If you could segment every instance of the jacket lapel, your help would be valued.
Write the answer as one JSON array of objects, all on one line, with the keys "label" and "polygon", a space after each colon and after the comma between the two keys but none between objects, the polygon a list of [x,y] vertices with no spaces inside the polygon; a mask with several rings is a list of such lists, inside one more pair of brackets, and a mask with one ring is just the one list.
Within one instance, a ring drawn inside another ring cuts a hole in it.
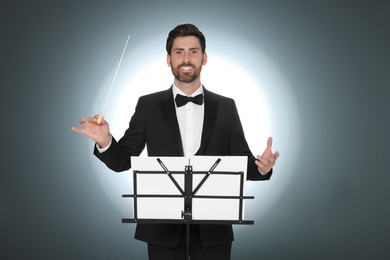
[{"label": "jacket lapel", "polygon": [[[169,129],[171,134],[174,141],[174,148],[179,156],[183,156],[184,154],[181,139],[180,131],[176,114],[175,105],[173,98],[173,96],[172,87],[171,87],[163,93],[160,103],[161,112],[166,123]],[[155,129],[155,131],[160,131],[157,129]]]},{"label": "jacket lapel", "polygon": [[199,149],[196,155],[204,155],[206,151],[209,141],[209,140],[214,129],[218,108],[218,100],[213,97],[213,94],[204,88],[204,120],[202,133],[201,144]]}]

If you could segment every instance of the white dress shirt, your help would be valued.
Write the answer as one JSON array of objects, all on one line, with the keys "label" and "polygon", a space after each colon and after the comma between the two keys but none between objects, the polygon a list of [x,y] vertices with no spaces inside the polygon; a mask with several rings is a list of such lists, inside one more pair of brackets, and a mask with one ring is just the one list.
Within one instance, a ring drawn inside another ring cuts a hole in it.
[{"label": "white dress shirt", "polygon": [[[185,105],[178,108],[175,104],[176,111],[181,137],[183,147],[184,157],[193,156],[197,152],[200,147],[203,126],[204,116],[204,101],[201,106],[193,103],[193,102],[189,102]],[[173,84],[173,95],[174,101],[177,94],[188,96],[184,93]],[[203,94],[203,86],[200,86],[190,97],[194,97],[200,94]]]}]

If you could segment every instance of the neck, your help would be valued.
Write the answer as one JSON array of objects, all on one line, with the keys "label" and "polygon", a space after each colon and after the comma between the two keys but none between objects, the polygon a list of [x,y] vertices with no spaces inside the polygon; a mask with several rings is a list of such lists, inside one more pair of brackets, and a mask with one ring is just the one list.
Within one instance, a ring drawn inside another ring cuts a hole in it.
[{"label": "neck", "polygon": [[182,82],[176,79],[175,79],[174,83],[176,87],[186,94],[188,96],[189,96],[195,92],[201,85],[201,83],[199,79],[192,81],[194,82],[186,83]]}]

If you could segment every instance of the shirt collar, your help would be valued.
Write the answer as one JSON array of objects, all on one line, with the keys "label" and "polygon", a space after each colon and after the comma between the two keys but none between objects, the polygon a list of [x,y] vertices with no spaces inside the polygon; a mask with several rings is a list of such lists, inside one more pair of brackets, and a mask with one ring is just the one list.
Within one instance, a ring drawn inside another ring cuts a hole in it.
[{"label": "shirt collar", "polygon": [[[187,96],[186,94],[173,84],[173,89],[172,87],[173,93],[173,97],[175,98],[177,94],[181,94],[182,95]],[[203,94],[204,93],[203,86],[202,84],[195,92],[190,95],[192,97],[194,97],[200,94]]]}]

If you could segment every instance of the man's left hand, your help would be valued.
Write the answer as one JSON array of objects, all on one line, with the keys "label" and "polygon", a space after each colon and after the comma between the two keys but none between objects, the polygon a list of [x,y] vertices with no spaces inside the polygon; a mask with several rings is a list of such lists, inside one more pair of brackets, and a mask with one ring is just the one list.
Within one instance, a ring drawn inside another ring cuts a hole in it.
[{"label": "man's left hand", "polygon": [[276,162],[279,156],[279,152],[277,151],[274,153],[272,153],[272,144],[273,140],[272,137],[269,137],[267,141],[267,146],[265,150],[261,156],[259,154],[257,157],[255,162],[258,167],[260,172],[265,174],[269,172],[272,169]]}]

